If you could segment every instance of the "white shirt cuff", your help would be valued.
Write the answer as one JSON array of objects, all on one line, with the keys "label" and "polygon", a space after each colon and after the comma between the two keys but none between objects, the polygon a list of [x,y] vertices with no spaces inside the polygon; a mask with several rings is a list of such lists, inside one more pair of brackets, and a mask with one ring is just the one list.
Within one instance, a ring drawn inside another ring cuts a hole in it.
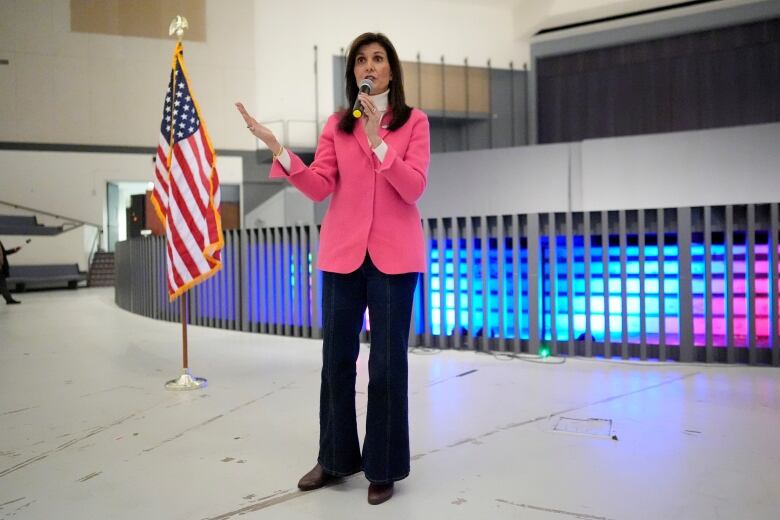
[{"label": "white shirt cuff", "polygon": [[278,161],[285,171],[289,173],[291,166],[291,158],[286,147],[285,147],[282,152],[277,158],[277,162]]},{"label": "white shirt cuff", "polygon": [[376,155],[381,163],[383,162],[388,149],[387,145],[383,140],[377,147],[373,149],[373,151]]}]

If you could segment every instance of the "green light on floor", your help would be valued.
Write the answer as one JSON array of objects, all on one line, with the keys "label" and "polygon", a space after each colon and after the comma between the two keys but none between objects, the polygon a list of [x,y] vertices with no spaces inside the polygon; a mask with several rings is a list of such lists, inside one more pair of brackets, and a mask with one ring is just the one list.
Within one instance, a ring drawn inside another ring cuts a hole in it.
[{"label": "green light on floor", "polygon": [[550,349],[547,347],[542,346],[544,347],[540,347],[539,354],[540,358],[545,358],[550,357],[551,353]]}]

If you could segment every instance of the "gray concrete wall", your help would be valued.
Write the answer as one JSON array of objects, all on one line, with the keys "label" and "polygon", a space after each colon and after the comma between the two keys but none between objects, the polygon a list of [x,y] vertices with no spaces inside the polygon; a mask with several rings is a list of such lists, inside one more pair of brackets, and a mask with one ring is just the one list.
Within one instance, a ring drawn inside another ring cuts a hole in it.
[{"label": "gray concrete wall", "polygon": [[419,204],[423,218],[437,217],[555,211],[568,207],[569,144],[554,144],[538,146],[433,154],[429,171],[428,187]]},{"label": "gray concrete wall", "polygon": [[780,201],[780,123],[698,131],[590,140],[584,142],[440,154],[432,154],[428,187],[419,204],[423,217],[433,217],[614,209],[622,209],[772,202]]},{"label": "gray concrete wall", "polygon": [[581,199],[574,201],[573,210],[588,210],[712,205],[742,203],[775,202],[780,201],[780,123],[710,130],[593,140],[582,142]]}]

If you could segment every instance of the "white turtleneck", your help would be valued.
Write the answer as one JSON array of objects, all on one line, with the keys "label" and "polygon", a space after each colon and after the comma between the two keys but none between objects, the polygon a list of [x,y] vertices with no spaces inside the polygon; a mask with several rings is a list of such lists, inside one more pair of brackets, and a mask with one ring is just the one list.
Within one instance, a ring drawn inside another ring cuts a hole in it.
[{"label": "white turtleneck", "polygon": [[[389,88],[384,92],[374,96],[370,96],[370,98],[379,111],[380,121],[387,110],[389,102]],[[291,158],[286,148],[285,147],[277,159],[285,171],[289,171],[291,164]],[[381,163],[384,159],[387,152],[387,146],[383,139],[376,148],[373,148],[373,151]]]},{"label": "white turtleneck", "polygon": [[389,88],[382,93],[374,96],[368,96],[373,101],[375,105],[378,109],[380,113],[384,114],[386,112],[389,102]]}]

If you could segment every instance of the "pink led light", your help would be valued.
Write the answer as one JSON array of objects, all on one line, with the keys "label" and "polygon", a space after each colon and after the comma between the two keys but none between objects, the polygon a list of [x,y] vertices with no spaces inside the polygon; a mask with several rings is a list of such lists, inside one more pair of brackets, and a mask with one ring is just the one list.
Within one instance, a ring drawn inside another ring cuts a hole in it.
[{"label": "pink led light", "polygon": [[733,322],[734,332],[735,336],[747,336],[748,330],[748,320],[744,317],[735,317]]},{"label": "pink led light", "polygon": [[717,318],[713,318],[713,335],[726,336],[726,320],[722,316]]},{"label": "pink led light", "polygon": [[706,331],[706,321],[704,317],[694,317],[693,323],[694,327],[694,334],[704,334]]},{"label": "pink led light", "polygon": [[769,335],[769,319],[766,317],[758,318],[757,316],[756,321],[756,336],[760,338],[767,338]]},{"label": "pink led light", "polygon": [[679,334],[679,317],[666,317],[665,322],[666,332],[670,334]]}]

